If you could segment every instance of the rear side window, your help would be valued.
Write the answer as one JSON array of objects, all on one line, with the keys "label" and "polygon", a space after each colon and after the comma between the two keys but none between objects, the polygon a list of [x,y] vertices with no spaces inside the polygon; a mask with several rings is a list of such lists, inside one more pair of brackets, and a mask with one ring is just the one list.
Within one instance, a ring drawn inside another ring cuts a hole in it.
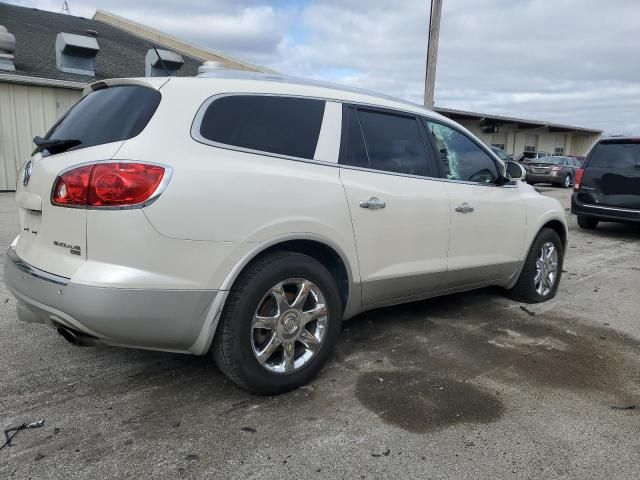
[{"label": "rear side window", "polygon": [[218,143],[253,150],[308,159],[312,159],[315,153],[324,113],[325,102],[321,100],[273,96],[232,95],[216,99],[208,106],[202,118],[200,129],[200,134],[204,139]]},{"label": "rear side window", "polygon": [[589,167],[614,169],[619,168],[625,168],[640,167],[640,143],[622,142],[617,143],[600,143],[594,147],[589,158],[587,166]]},{"label": "rear side window", "polygon": [[429,170],[425,147],[418,123],[415,117],[411,117],[366,110],[358,110],[358,116],[366,144],[369,159],[370,167],[374,169],[399,173],[423,176],[429,175]]},{"label": "rear side window", "polygon": [[[156,89],[135,85],[123,85],[101,89],[90,93],[73,106],[46,134],[45,139],[80,140],[78,145],[67,150],[74,150],[112,142],[125,140],[136,136],[145,128],[155,112],[161,100],[161,95]],[[55,153],[54,149],[49,148],[50,153]]]},{"label": "rear side window", "polygon": [[345,144],[343,153],[340,160],[342,164],[366,168],[369,167],[369,163],[366,149],[361,129],[355,110],[348,107],[345,128]]}]

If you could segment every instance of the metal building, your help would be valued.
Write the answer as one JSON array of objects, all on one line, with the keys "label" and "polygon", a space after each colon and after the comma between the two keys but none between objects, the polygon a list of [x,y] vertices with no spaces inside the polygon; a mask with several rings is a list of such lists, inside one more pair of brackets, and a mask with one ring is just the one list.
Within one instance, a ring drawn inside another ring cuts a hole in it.
[{"label": "metal building", "polygon": [[475,134],[488,145],[497,146],[516,158],[524,152],[544,152],[555,155],[585,156],[602,134],[600,130],[533,120],[478,113],[435,107],[437,112],[454,120],[463,125]]},{"label": "metal building", "polygon": [[62,114],[80,98],[82,89],[89,83],[105,78],[128,77],[142,77],[146,75],[166,75],[166,67],[171,75],[193,76],[204,61],[216,61],[229,68],[257,71],[267,70],[219,53],[203,49],[141,26],[132,29],[133,23],[100,10],[90,19],[0,3],[0,46],[0,190],[14,190],[18,170],[34,149],[32,138],[45,133]]}]

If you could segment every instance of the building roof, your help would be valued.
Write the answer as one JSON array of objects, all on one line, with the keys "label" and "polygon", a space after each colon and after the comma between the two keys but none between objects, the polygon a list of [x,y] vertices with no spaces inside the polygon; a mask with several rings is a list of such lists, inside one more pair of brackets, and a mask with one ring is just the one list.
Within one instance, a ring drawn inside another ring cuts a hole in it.
[{"label": "building roof", "polygon": [[101,9],[97,9],[93,17],[93,19],[116,27],[129,32],[139,37],[148,39],[175,51],[185,54],[203,61],[217,61],[223,64],[228,68],[232,68],[238,70],[244,70],[261,72],[274,73],[273,71],[261,66],[255,65],[222,52],[205,48],[183,40],[169,34],[132,20]]},{"label": "building roof", "polygon": [[[87,83],[100,79],[126,77],[141,77],[145,75],[145,56],[151,47],[164,48],[164,46],[134,35],[123,30],[99,21],[80,17],[0,3],[0,22],[16,39],[16,49],[14,54],[15,72],[3,71],[3,77],[33,77],[61,81]],[[56,66],[55,42],[57,34],[62,32],[90,36],[87,30],[97,31],[97,40],[100,50],[96,57],[96,77],[62,72]],[[192,76],[196,74],[198,66],[202,63],[199,59],[183,54],[184,65],[178,70],[178,76]]]},{"label": "building roof", "polygon": [[554,123],[545,121],[528,120],[526,119],[466,111],[447,108],[435,107],[434,110],[443,115],[454,120],[477,120],[482,121],[486,124],[514,124],[519,129],[525,129],[548,128],[548,132],[580,132],[596,134],[602,134],[602,130],[593,129]]}]

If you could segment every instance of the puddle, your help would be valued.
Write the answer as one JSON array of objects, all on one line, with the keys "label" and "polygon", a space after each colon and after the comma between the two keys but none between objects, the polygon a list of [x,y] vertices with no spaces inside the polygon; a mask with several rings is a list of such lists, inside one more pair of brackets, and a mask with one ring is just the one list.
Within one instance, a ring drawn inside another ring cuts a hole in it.
[{"label": "puddle", "polygon": [[[361,403],[385,421],[411,431],[422,432],[462,422],[489,422],[499,417],[504,409],[498,399],[478,386],[486,382],[508,386],[561,389],[585,394],[604,404],[624,403],[639,395],[640,373],[638,358],[640,342],[613,330],[588,325],[576,319],[549,312],[531,316],[486,292],[475,292],[367,313],[346,324],[345,339],[339,347],[339,358],[358,360],[351,369],[363,371],[358,366],[360,359],[384,362],[385,370],[361,373],[356,388],[356,396]],[[443,390],[436,389],[434,385],[443,386]]]},{"label": "puddle", "polygon": [[448,378],[430,377],[426,372],[418,370],[400,372],[380,371],[369,372],[359,377],[356,389],[356,397],[369,409],[386,422],[415,433],[421,433],[458,423],[489,423],[501,415],[504,408],[501,402],[496,396],[469,383],[453,380]]}]

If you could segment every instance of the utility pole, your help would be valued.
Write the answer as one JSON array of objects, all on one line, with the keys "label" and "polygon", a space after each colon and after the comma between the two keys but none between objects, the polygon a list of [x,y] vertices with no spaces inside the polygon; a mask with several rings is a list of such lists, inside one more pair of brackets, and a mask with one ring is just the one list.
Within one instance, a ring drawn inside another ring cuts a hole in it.
[{"label": "utility pole", "polygon": [[71,15],[70,7],[69,6],[67,0],[64,0],[61,11],[60,13],[64,14]]},{"label": "utility pole", "polygon": [[428,35],[428,46],[426,66],[425,84],[424,101],[424,105],[429,108],[433,108],[434,104],[434,94],[436,71],[437,56],[441,15],[442,5],[442,0],[431,0],[430,17]]}]

